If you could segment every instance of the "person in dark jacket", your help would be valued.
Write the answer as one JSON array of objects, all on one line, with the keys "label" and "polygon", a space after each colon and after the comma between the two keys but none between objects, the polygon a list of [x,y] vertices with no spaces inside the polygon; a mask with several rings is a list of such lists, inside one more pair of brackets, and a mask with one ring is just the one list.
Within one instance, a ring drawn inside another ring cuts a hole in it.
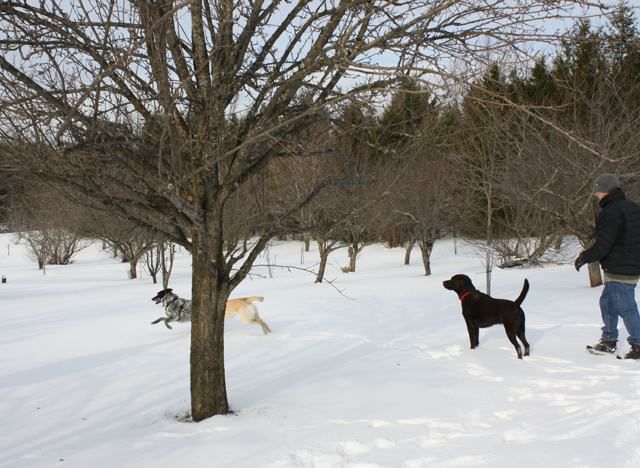
[{"label": "person in dark jacket", "polygon": [[602,174],[595,179],[593,186],[593,194],[599,201],[601,209],[596,221],[596,241],[590,248],[582,251],[575,261],[575,267],[577,271],[585,264],[599,261],[603,271],[605,284],[600,300],[600,306],[603,323],[601,339],[597,344],[586,346],[591,351],[597,353],[615,353],[618,339],[618,316],[621,317],[629,335],[628,339],[631,349],[624,357],[630,359],[640,359],[640,317],[635,298],[635,289],[640,276],[640,206],[627,199],[616,176],[612,174]]}]

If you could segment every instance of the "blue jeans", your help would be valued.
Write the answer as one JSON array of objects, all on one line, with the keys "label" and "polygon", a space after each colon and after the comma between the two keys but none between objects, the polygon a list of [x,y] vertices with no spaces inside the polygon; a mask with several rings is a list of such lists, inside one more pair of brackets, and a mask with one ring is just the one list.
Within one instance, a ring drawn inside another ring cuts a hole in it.
[{"label": "blue jeans", "polygon": [[635,284],[628,284],[615,281],[608,281],[605,284],[600,300],[600,306],[602,318],[604,325],[602,328],[602,339],[612,341],[618,339],[618,315],[622,318],[629,335],[628,340],[630,344],[640,345],[640,317],[635,299]]}]

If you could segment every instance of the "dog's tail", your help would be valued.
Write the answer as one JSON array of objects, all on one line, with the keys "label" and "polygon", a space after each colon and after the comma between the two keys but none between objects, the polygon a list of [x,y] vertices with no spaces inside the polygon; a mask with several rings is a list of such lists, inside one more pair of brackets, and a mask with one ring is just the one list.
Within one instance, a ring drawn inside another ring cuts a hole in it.
[{"label": "dog's tail", "polygon": [[264,301],[264,297],[262,296],[250,296],[248,297],[240,298],[238,299],[242,299],[247,302],[251,303],[256,301],[260,302]]},{"label": "dog's tail", "polygon": [[529,283],[527,279],[525,278],[523,287],[521,292],[517,299],[516,298],[515,303],[519,308],[520,306],[524,300],[528,292],[529,288]]}]

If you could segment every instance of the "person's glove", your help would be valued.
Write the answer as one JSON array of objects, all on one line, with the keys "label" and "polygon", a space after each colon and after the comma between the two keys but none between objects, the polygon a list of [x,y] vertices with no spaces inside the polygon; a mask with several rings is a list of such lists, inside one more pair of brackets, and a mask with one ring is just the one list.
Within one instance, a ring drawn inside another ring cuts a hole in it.
[{"label": "person's glove", "polygon": [[576,271],[579,271],[580,269],[586,262],[583,260],[582,255],[579,255],[576,259],[574,263],[574,264]]}]

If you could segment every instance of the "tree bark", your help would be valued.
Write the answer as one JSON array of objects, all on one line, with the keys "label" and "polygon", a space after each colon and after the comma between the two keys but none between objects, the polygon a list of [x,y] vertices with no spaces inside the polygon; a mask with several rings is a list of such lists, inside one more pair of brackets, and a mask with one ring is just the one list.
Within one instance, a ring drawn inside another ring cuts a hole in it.
[{"label": "tree bark", "polygon": [[138,261],[136,260],[133,260],[129,261],[129,279],[136,279],[137,277],[137,265]]},{"label": "tree bark", "polygon": [[557,252],[558,251],[561,249],[563,241],[563,237],[562,235],[558,235],[555,240],[554,243],[554,248]]},{"label": "tree bark", "polygon": [[218,414],[225,414],[230,411],[227,398],[224,361],[224,313],[229,293],[227,283],[221,276],[210,259],[215,258],[215,242],[210,239],[204,239],[194,236],[193,243],[192,276],[192,322],[190,364],[191,386],[191,410],[193,420],[197,422]]},{"label": "tree bark", "polygon": [[405,248],[404,265],[409,265],[410,261],[411,253],[415,244],[415,240],[410,240],[412,241],[409,241]]},{"label": "tree bark", "polygon": [[430,264],[430,253],[424,249],[421,248],[422,258],[425,271],[425,276],[429,276],[432,274]]},{"label": "tree bark", "polygon": [[602,285],[603,283],[600,267],[598,262],[588,264],[588,269],[590,285],[592,287],[596,287]]},{"label": "tree bark", "polygon": [[431,272],[430,259],[430,255],[434,245],[434,242],[426,241],[428,242],[419,242],[419,246],[421,251],[423,263],[425,271],[425,276],[429,276],[433,273]]},{"label": "tree bark", "polygon": [[161,266],[160,259],[162,252],[160,243],[156,246],[151,248],[145,253],[144,258],[144,264],[146,265],[147,271],[150,275],[154,284],[157,284],[157,276]]},{"label": "tree bark", "polygon": [[363,247],[357,242],[353,242],[348,250],[349,259],[349,263],[348,272],[356,272],[356,267],[357,257],[362,250]]},{"label": "tree bark", "polygon": [[322,283],[324,276],[327,262],[330,251],[322,242],[318,241],[319,252],[320,256],[320,263],[317,275],[314,283]]},{"label": "tree bark", "polygon": [[164,289],[168,288],[170,278],[173,266],[174,260],[175,247],[173,243],[162,241],[161,244],[161,254],[160,261],[161,259],[162,282]]}]

